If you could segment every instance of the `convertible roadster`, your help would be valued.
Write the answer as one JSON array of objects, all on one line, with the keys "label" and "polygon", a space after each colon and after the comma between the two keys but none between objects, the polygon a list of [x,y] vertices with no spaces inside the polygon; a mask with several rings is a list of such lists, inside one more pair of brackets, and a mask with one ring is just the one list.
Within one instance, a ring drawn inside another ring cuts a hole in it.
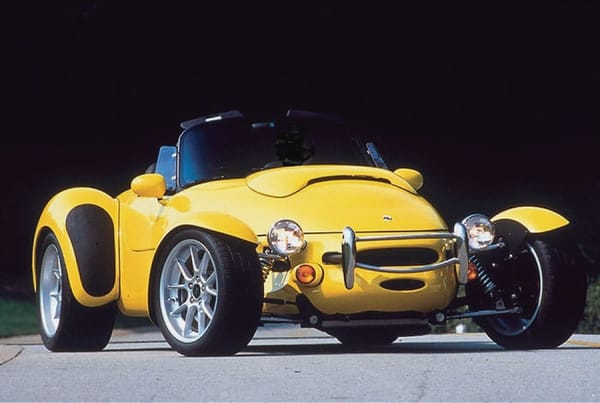
[{"label": "convertible roadster", "polygon": [[423,174],[411,168],[390,169],[374,143],[361,140],[362,135],[340,118],[291,109],[284,116],[252,117],[235,110],[182,122],[176,145],[160,146],[156,161],[131,180],[130,188],[115,196],[89,187],[68,188],[53,196],[42,211],[33,237],[32,266],[42,341],[50,351],[88,351],[104,349],[111,337],[117,314],[149,318],[160,330],[171,347],[184,356],[235,354],[247,346],[259,326],[268,323],[291,323],[324,331],[345,345],[373,345],[393,343],[400,336],[423,335],[453,319],[471,318],[496,344],[511,349],[553,348],[565,342],[576,329],[585,305],[585,275],[574,259],[568,219],[557,212],[538,206],[511,207],[490,217],[476,212],[449,226],[431,204],[418,192],[423,184]]}]

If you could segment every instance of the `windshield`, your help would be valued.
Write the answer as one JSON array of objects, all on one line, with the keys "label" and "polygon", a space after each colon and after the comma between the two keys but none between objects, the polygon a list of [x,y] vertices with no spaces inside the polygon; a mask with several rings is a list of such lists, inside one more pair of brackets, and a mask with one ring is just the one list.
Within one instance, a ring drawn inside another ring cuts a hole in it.
[{"label": "windshield", "polygon": [[179,140],[179,180],[182,187],[208,180],[224,178],[242,178],[256,171],[282,166],[308,164],[338,164],[374,166],[373,161],[368,156],[366,146],[349,127],[339,123],[321,120],[284,118],[280,120],[254,121],[243,118],[237,118],[213,122],[193,127],[183,132]]}]

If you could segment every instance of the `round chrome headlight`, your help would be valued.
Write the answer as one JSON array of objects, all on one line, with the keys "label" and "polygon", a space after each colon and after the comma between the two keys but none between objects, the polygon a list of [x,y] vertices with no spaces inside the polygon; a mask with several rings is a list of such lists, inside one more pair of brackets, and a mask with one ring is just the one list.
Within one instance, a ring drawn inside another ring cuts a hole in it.
[{"label": "round chrome headlight", "polygon": [[276,254],[285,256],[299,252],[305,247],[304,235],[303,231],[299,225],[293,221],[289,220],[280,220],[272,225],[268,232],[268,242],[270,247]]},{"label": "round chrome headlight", "polygon": [[483,249],[491,245],[494,240],[495,233],[495,229],[494,225],[487,216],[480,214],[472,214],[463,219],[462,223],[465,227],[468,239],[469,248],[473,250],[478,250]]}]

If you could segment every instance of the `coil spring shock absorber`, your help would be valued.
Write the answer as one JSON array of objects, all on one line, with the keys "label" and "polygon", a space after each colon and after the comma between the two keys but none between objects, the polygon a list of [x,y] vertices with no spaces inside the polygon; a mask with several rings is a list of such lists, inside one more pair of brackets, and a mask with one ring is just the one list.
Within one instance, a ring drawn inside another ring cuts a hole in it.
[{"label": "coil spring shock absorber", "polygon": [[277,272],[282,272],[287,271],[291,269],[289,259],[278,256],[273,254],[270,250],[266,249],[265,252],[258,254],[262,272],[263,281],[266,281],[267,277],[272,271]]},{"label": "coil spring shock absorber", "polygon": [[476,278],[484,294],[494,297],[493,291],[495,290],[497,286],[490,277],[484,267],[484,266],[475,255],[471,255],[469,258],[470,265],[473,265],[477,274]]},{"label": "coil spring shock absorber", "polygon": [[272,260],[270,260],[267,258],[263,257],[259,257],[261,268],[263,280],[263,282],[265,281],[272,270],[273,264]]}]

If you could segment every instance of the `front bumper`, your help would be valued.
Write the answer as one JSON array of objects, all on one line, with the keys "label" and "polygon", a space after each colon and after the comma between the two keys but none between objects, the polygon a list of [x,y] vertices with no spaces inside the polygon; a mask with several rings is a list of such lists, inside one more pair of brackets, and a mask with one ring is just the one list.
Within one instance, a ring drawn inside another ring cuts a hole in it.
[{"label": "front bumper", "polygon": [[[367,236],[357,237],[354,231],[351,227],[344,227],[342,239],[342,250],[341,254],[328,255],[329,263],[341,263],[343,272],[345,286],[349,290],[354,287],[355,275],[356,268],[377,272],[402,274],[407,273],[419,273],[437,270],[454,264],[458,264],[458,282],[465,285],[467,281],[468,255],[467,248],[467,237],[465,228],[461,223],[456,223],[454,227],[454,232],[426,232],[410,234],[389,235],[381,236]],[[357,261],[357,242],[382,241],[411,240],[418,240],[420,239],[439,239],[454,243],[455,256],[446,259],[432,264],[420,265],[410,267],[404,266],[377,266]]]},{"label": "front bumper", "polygon": [[[448,231],[420,231],[389,234],[391,233],[360,234],[358,238],[350,227],[341,234],[324,233],[307,235],[307,246],[301,253],[290,256],[286,264],[277,270],[271,255],[260,254],[268,264],[262,264],[270,271],[265,280],[265,314],[291,316],[300,313],[296,304],[298,296],[304,295],[319,313],[326,315],[351,315],[363,312],[381,312],[394,313],[411,311],[426,313],[445,308],[456,298],[457,284],[466,282],[468,261],[466,243],[466,231],[459,223],[452,233]],[[320,269],[322,277],[316,284],[303,285],[295,279],[295,269],[306,262]],[[426,256],[418,254],[424,251],[430,251]],[[357,246],[359,242],[369,244]]]}]

